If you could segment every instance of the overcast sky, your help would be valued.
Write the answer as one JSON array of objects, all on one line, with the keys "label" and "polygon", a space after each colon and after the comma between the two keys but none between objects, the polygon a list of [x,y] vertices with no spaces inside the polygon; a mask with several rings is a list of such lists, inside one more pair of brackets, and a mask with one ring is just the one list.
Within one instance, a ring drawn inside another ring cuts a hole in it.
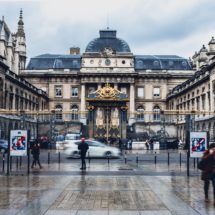
[{"label": "overcast sky", "polygon": [[212,36],[215,35],[215,0],[32,0],[18,1],[10,0],[4,1],[0,0],[0,16],[4,16],[9,27],[12,32],[16,32],[20,8],[23,8],[23,13],[27,43],[27,52],[28,58],[42,54],[48,53],[57,54],[69,54],[69,47],[76,46],[81,47],[81,52],[83,53],[88,43],[93,39],[99,36],[99,30],[104,29],[108,26],[112,29],[117,30],[117,36],[125,40],[129,44],[131,51],[135,54],[171,54],[182,56],[187,58],[193,55],[195,51],[199,51],[203,44],[207,45]]}]

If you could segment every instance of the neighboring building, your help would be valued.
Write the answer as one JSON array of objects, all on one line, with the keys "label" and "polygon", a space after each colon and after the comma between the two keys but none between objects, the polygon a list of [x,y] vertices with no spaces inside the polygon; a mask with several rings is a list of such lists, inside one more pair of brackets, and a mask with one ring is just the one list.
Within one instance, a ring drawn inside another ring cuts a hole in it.
[{"label": "neighboring building", "polygon": [[1,96],[0,105],[0,138],[8,139],[8,131],[11,129],[19,129],[23,128],[31,130],[31,136],[36,138],[37,134],[37,118],[35,113],[39,111],[43,111],[48,108],[48,98],[45,92],[37,88],[18,75],[20,70],[21,69],[25,69],[26,53],[26,49],[24,28],[24,24],[22,18],[22,10],[20,13],[20,18],[18,24],[18,29],[17,33],[13,34],[10,31],[4,19],[0,21],[0,98]]},{"label": "neighboring building", "polygon": [[[89,42],[84,53],[80,54],[79,48],[70,48],[70,55],[60,55],[44,54],[30,59],[27,68],[21,71],[21,76],[38,88],[47,92],[49,99],[49,108],[55,111],[55,128],[59,133],[72,132],[79,132],[85,128],[90,137],[104,138],[106,139],[130,136],[139,133],[143,133],[147,132],[151,135],[161,131],[163,127],[163,122],[161,122],[161,114],[162,110],[166,110],[166,97],[169,92],[178,85],[191,78],[194,73],[189,61],[183,58],[173,55],[134,55],[131,51],[129,46],[124,40],[120,39],[116,36],[116,30],[101,30],[99,37]],[[165,131],[171,136],[176,136],[175,123],[170,122],[165,127]],[[48,123],[45,130],[45,127],[39,130],[46,132],[48,128]]]},{"label": "neighboring building", "polygon": [[167,109],[175,113],[179,112],[177,118],[173,117],[177,125],[178,136],[181,140],[185,141],[186,131],[185,127],[186,127],[184,114],[193,113],[193,123],[192,129],[195,131],[208,131],[209,133],[210,141],[215,141],[215,120],[214,113],[215,101],[214,97],[215,87],[215,41],[213,37],[209,43],[209,52],[204,45],[197,54],[197,51],[193,57],[193,65],[197,70],[193,76],[188,80],[177,86],[168,94],[167,99]]}]

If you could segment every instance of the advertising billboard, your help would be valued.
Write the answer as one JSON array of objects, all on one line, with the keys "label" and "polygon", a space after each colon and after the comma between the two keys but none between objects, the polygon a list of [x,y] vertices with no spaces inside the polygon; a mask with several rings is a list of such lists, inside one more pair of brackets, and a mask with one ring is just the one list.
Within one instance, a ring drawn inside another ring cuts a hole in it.
[{"label": "advertising billboard", "polygon": [[10,155],[13,156],[27,156],[27,130],[11,130],[10,135]]},{"label": "advertising billboard", "polygon": [[208,149],[207,138],[207,132],[190,132],[190,157],[197,158],[199,158],[203,156],[204,151]]}]

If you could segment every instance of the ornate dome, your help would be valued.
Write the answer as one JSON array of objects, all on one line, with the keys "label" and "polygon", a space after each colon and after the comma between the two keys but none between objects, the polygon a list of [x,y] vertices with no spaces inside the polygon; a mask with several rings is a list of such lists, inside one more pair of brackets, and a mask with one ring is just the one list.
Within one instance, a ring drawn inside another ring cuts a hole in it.
[{"label": "ornate dome", "polygon": [[128,43],[123,40],[116,37],[116,31],[114,30],[100,30],[100,37],[93,40],[87,45],[85,52],[96,53],[101,52],[106,48],[110,48],[115,52],[122,52],[126,53],[131,52]]}]

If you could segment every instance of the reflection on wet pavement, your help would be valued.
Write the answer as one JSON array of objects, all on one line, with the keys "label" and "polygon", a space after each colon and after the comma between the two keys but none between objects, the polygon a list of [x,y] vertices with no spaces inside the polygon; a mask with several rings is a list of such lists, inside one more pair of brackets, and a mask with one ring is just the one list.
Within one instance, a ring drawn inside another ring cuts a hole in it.
[{"label": "reflection on wet pavement", "polygon": [[137,215],[172,215],[195,215],[203,214],[210,215],[215,214],[215,209],[212,203],[212,192],[210,189],[210,196],[211,202],[204,204],[203,184],[200,179],[198,170],[193,170],[191,177],[189,178],[184,174],[185,166],[180,167],[174,165],[168,166],[164,164],[153,165],[143,164],[131,164],[113,163],[112,165],[102,164],[89,164],[86,172],[79,172],[79,163],[71,164],[67,163],[60,166],[56,165],[47,166],[46,164],[42,170],[35,169],[30,176],[13,175],[9,176],[0,176],[0,214],[19,214],[32,214],[59,215],[63,214],[78,215],[84,214],[89,215],[104,215]]}]

